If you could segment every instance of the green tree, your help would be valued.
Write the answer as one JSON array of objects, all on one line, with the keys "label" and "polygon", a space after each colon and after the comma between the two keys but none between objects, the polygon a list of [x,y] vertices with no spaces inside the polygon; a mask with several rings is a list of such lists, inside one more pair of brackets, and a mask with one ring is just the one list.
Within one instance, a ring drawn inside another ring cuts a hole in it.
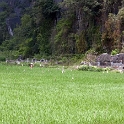
[{"label": "green tree", "polygon": [[[31,8],[27,8],[25,11],[25,13],[22,17],[21,20],[21,24],[15,28],[14,33],[14,37],[10,39],[9,45],[12,46],[11,49],[19,51],[19,54],[21,54],[25,56],[26,57],[30,57],[36,54],[46,55],[51,54],[50,40],[51,30],[52,26],[54,25],[55,15],[58,10],[58,8],[56,4],[51,0],[38,0],[33,4]],[[10,47],[7,48],[10,49]],[[54,18],[53,16],[54,14]]]}]

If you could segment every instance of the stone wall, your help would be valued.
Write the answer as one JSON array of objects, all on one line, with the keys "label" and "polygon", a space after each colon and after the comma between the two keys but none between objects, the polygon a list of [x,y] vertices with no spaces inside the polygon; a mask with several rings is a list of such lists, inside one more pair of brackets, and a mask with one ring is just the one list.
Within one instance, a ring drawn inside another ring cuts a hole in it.
[{"label": "stone wall", "polygon": [[120,53],[116,55],[112,55],[105,53],[104,53],[100,55],[96,58],[96,62],[99,62],[101,66],[111,66],[112,64],[115,65],[119,65],[124,64],[124,53]]}]

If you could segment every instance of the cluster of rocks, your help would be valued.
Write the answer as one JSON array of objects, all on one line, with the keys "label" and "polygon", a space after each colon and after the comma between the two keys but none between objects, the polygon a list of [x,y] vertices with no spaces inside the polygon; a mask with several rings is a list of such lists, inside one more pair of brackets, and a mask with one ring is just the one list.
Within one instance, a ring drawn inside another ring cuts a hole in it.
[{"label": "cluster of rocks", "polygon": [[96,62],[100,62],[100,65],[103,66],[109,66],[113,63],[119,63],[124,64],[124,53],[121,53],[116,55],[112,55],[105,53],[104,53],[100,55],[96,58]]},{"label": "cluster of rocks", "polygon": [[111,67],[117,69],[124,70],[124,53],[120,53],[115,55],[111,55],[106,53],[102,53],[104,54],[99,55],[96,59],[97,66],[106,67],[110,66]]}]

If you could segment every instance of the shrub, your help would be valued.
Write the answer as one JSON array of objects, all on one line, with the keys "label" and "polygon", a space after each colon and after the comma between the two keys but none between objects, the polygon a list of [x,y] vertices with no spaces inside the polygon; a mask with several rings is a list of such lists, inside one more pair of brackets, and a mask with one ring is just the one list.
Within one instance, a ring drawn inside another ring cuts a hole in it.
[{"label": "shrub", "polygon": [[111,55],[115,55],[119,53],[120,52],[116,49],[114,50],[112,50]]},{"label": "shrub", "polygon": [[103,69],[95,66],[93,66],[84,65],[80,67],[79,66],[79,70],[86,71],[92,71],[99,72],[103,71]]},{"label": "shrub", "polygon": [[0,61],[5,61],[6,59],[6,57],[4,56],[0,56]]}]

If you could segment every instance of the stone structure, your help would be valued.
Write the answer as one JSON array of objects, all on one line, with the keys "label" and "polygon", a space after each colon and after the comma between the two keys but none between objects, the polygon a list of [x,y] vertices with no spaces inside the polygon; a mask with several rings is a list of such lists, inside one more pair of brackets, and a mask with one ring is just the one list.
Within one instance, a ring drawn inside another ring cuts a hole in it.
[{"label": "stone structure", "polygon": [[124,64],[124,53],[120,53],[116,55],[112,55],[105,53],[102,54],[96,58],[96,62],[98,63],[99,61],[99,65],[102,66],[117,66],[115,67],[123,66]]},{"label": "stone structure", "polygon": [[108,53],[104,53],[102,54],[96,58],[96,62],[99,63],[99,66],[110,66],[111,64],[111,55],[107,54]]}]

